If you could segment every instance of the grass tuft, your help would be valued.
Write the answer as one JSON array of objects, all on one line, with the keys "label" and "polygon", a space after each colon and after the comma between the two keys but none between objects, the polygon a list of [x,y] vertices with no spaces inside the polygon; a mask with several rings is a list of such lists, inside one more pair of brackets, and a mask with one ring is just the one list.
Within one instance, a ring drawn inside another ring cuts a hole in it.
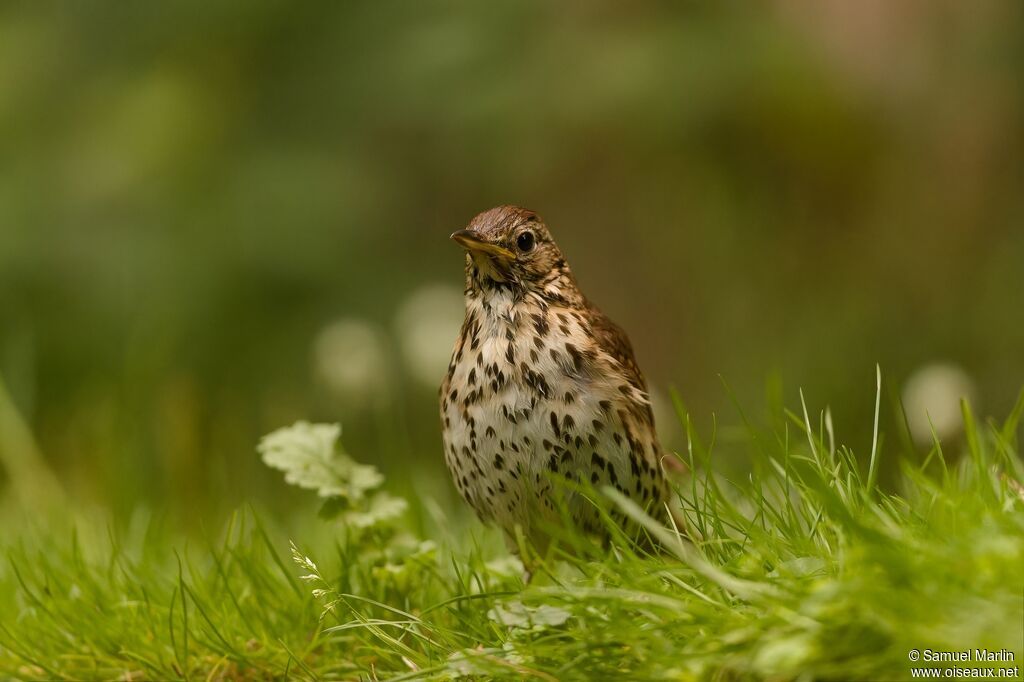
[{"label": "grass tuft", "polygon": [[[416,519],[437,514],[427,503],[362,493],[380,483],[373,471],[348,459],[332,460],[330,443],[316,442],[315,459],[291,457],[286,433],[274,439],[276,463],[298,481],[320,490],[338,525],[290,543],[281,533],[269,531],[251,509],[233,515],[218,539],[178,550],[155,530],[134,538],[98,533],[88,523],[61,537],[44,527],[5,537],[0,572],[0,677],[104,679],[222,678],[399,679],[503,677],[547,679],[909,679],[909,650],[1005,649],[1024,659],[1024,475],[1017,438],[1024,396],[1005,423],[979,422],[964,404],[965,452],[955,459],[937,442],[926,456],[893,453],[901,474],[897,491],[878,486],[878,406],[866,472],[852,450],[837,442],[828,410],[814,422],[801,395],[801,414],[778,420],[774,429],[760,429],[741,416],[752,458],[750,476],[734,480],[713,472],[714,433],[705,447],[683,410],[692,476],[680,489],[679,503],[690,534],[661,526],[616,491],[587,491],[603,510],[627,515],[670,551],[653,556],[622,533],[610,548],[567,532],[545,557],[530,557],[534,580],[524,585],[522,562],[486,545],[415,535]],[[342,491],[344,503],[333,506],[325,489]],[[295,469],[315,463],[315,474]]]}]

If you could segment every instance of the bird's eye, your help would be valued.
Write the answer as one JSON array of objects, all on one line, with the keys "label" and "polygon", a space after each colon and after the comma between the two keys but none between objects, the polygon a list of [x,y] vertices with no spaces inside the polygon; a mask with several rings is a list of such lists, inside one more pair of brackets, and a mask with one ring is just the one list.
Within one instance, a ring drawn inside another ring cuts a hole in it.
[{"label": "bird's eye", "polygon": [[520,251],[525,252],[531,251],[535,245],[535,237],[532,231],[523,231],[517,238],[517,245]]}]

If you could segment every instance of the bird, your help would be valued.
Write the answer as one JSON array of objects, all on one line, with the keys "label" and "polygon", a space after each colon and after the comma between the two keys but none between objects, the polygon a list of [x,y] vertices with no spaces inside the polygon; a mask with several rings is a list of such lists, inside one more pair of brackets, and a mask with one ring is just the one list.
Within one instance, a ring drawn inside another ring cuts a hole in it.
[{"label": "bird", "polygon": [[[501,527],[511,549],[516,550],[518,536],[542,550],[551,544],[551,528],[567,516],[586,533],[609,536],[598,509],[583,493],[580,486],[611,487],[657,517],[670,496],[666,459],[657,436],[648,388],[627,334],[587,299],[546,224],[535,211],[504,204],[481,213],[449,237],[465,250],[465,315],[439,395],[445,463],[458,491],[483,522]],[[620,512],[612,513],[621,524],[627,520]]]}]

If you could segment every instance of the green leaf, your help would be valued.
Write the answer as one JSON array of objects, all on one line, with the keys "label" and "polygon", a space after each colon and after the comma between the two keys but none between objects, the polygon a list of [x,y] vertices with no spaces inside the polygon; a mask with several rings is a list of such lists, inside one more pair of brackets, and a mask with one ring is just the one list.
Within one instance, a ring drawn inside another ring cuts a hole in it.
[{"label": "green leaf", "polygon": [[362,508],[345,512],[341,516],[343,522],[347,525],[358,528],[368,528],[396,520],[403,515],[408,507],[408,503],[405,499],[392,496],[384,492],[380,492],[373,496],[369,503]]},{"label": "green leaf", "polygon": [[279,429],[263,437],[257,447],[266,465],[284,472],[286,482],[302,488],[316,490],[319,497],[332,498],[342,498],[350,503],[360,501],[366,497],[367,493],[382,484],[384,478],[374,466],[358,463],[343,452],[339,442],[341,427],[337,424],[311,424],[302,420],[292,426]]},{"label": "green leaf", "polygon": [[548,605],[543,605],[535,607],[526,605],[519,601],[508,601],[494,606],[487,614],[490,620],[512,628],[537,631],[550,627],[556,627],[565,624],[572,615],[570,611],[559,607]]}]

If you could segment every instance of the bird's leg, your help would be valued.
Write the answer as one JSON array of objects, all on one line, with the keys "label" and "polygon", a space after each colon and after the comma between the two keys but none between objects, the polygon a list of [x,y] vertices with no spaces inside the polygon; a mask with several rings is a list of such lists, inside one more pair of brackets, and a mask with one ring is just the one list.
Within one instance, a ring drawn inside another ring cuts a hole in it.
[{"label": "bird's leg", "polygon": [[522,578],[524,585],[529,585],[533,578],[538,567],[535,562],[540,561],[539,556],[533,551],[535,548],[528,540],[521,525],[516,524],[512,532],[506,532],[504,537],[508,550],[519,559],[524,568]]}]

